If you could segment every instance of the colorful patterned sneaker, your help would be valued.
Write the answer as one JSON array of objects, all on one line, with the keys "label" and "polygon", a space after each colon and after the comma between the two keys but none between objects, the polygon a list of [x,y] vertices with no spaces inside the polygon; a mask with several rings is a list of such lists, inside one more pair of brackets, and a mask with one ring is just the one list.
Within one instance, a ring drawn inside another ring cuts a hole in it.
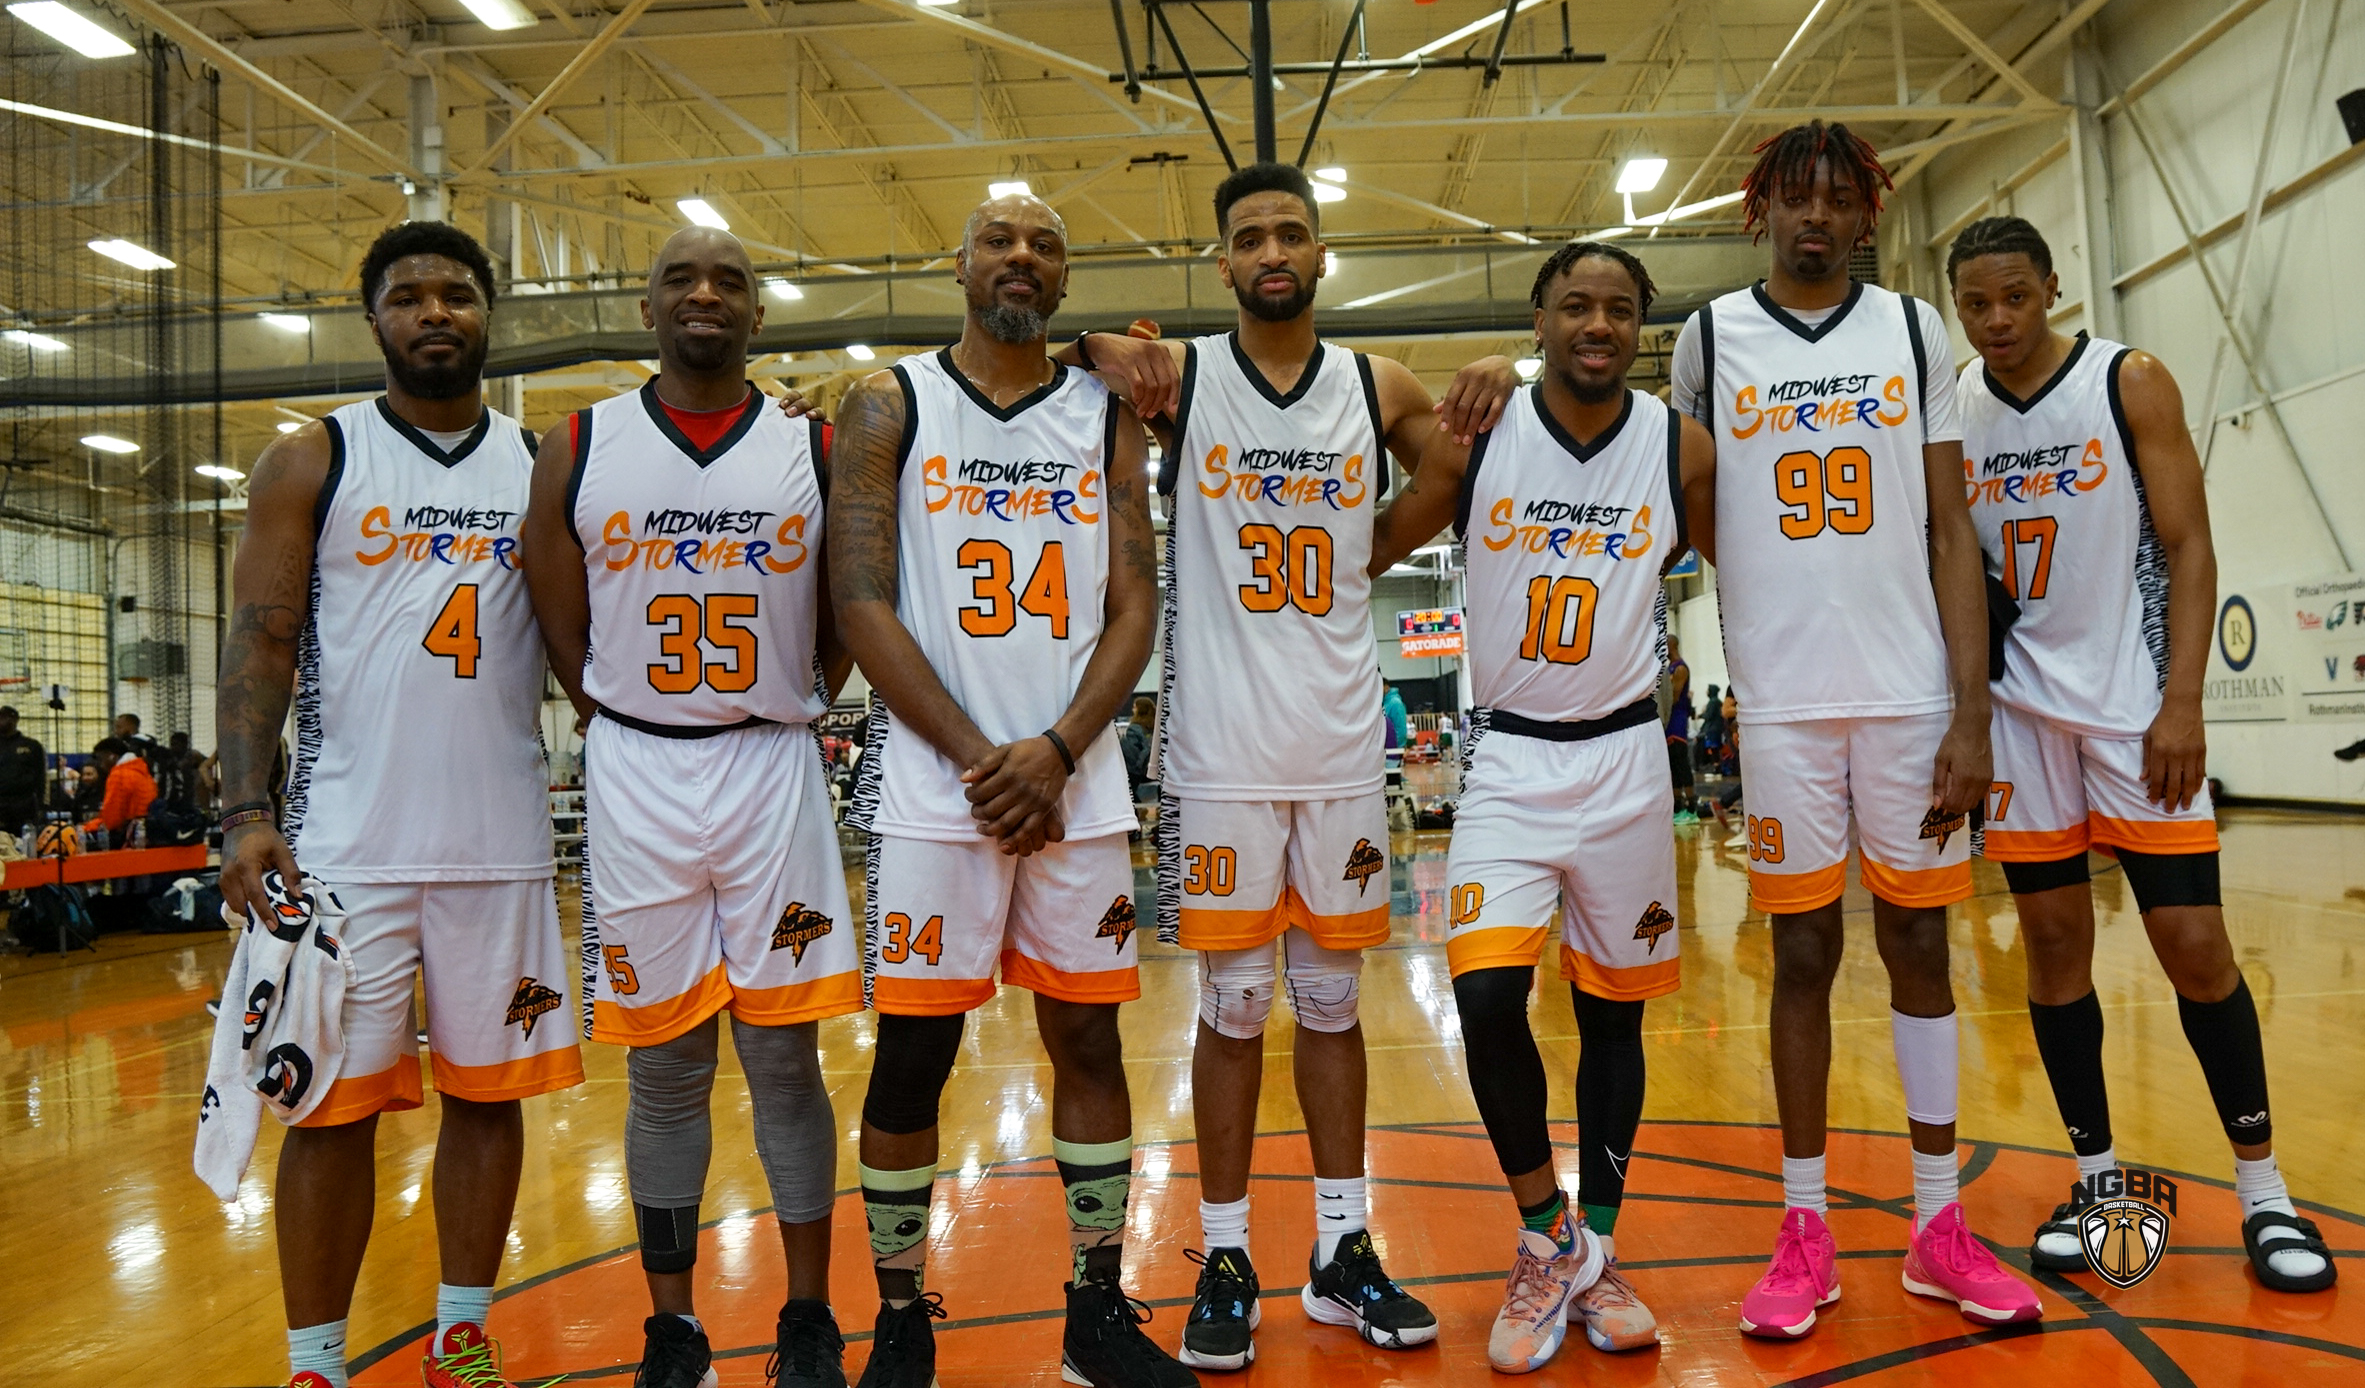
[{"label": "colorful patterned sneaker", "polygon": [[1769,1269],[1744,1298],[1739,1327],[1746,1334],[1772,1338],[1797,1338],[1806,1335],[1815,1325],[1817,1309],[1841,1299],[1836,1266],[1836,1244],[1822,1218],[1808,1210],[1793,1208],[1786,1211]]},{"label": "colorful patterned sneaker", "polygon": [[1598,1280],[1574,1299],[1571,1310],[1583,1320],[1586,1338],[1597,1349],[1610,1352],[1632,1350],[1658,1342],[1657,1325],[1653,1314],[1613,1263],[1604,1267]]},{"label": "colorful patterned sneaker", "polygon": [[1903,1262],[1903,1285],[1910,1293],[1952,1301],[1966,1318],[1986,1325],[2034,1321],[2043,1314],[2036,1292],[2005,1269],[1986,1246],[1967,1229],[1959,1202],[1947,1205],[1912,1240]]},{"label": "colorful patterned sneaker", "polygon": [[1439,1327],[1435,1316],[1424,1304],[1401,1289],[1384,1271],[1368,1229],[1355,1231],[1340,1241],[1329,1264],[1315,1269],[1309,1260],[1309,1278],[1301,1291],[1301,1305],[1310,1318],[1322,1323],[1354,1328],[1365,1341],[1385,1349],[1407,1349],[1435,1341]]},{"label": "colorful patterned sneaker", "polygon": [[1541,1367],[1555,1355],[1563,1340],[1572,1303],[1603,1275],[1604,1261],[1601,1246],[1590,1230],[1578,1227],[1578,1243],[1564,1255],[1549,1236],[1526,1229],[1520,1230],[1513,1264],[1506,1283],[1504,1304],[1494,1320],[1490,1335],[1489,1360],[1494,1369],[1506,1373],[1529,1373]]},{"label": "colorful patterned sneaker", "polygon": [[1195,1368],[1222,1371],[1240,1370],[1255,1361],[1253,1333],[1262,1322],[1258,1279],[1245,1249],[1216,1247],[1205,1254],[1186,1249],[1184,1257],[1201,1265],[1192,1306],[1185,1324],[1180,1361]]},{"label": "colorful patterned sneaker", "polygon": [[487,1339],[480,1325],[460,1321],[445,1331],[431,1347],[431,1352],[420,1361],[424,1388],[517,1388],[502,1372],[498,1344]]},{"label": "colorful patterned sneaker", "polygon": [[2050,1218],[2038,1227],[2029,1250],[2031,1267],[2041,1270],[2070,1273],[2090,1272],[2090,1265],[2084,1248],[2080,1224],[2082,1213],[2095,1202],[2093,1197],[2082,1180],[2072,1185],[2069,1201],[2055,1207]]}]

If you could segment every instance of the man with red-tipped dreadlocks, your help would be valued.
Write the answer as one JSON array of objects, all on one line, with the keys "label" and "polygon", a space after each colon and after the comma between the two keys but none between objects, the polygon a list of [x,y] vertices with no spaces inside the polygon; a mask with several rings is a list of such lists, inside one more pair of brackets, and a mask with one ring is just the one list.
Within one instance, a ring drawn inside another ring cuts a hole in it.
[{"label": "man with red-tipped dreadlocks", "polygon": [[1912,1139],[1916,1219],[1902,1274],[1907,1290],[1955,1302],[1964,1316],[1987,1325],[2036,1319],[2038,1298],[1969,1233],[1957,1195],[1957,1033],[1948,967],[1947,906],[1971,895],[1966,817],[1990,785],[1986,615],[1980,554],[1961,489],[1962,450],[1946,330],[1935,307],[1850,278],[1850,252],[1871,240],[1888,177],[1872,148],[1842,126],[1814,121],[1767,140],[1744,183],[1746,224],[1773,243],[1768,278],[1703,307],[1685,326],[1672,363],[1675,405],[1707,425],[1717,447],[1714,506],[1718,587],[1731,681],[1742,696],[1751,899],[1773,922],[1772,1070],[1783,1132],[1785,1209],[1770,1268],[1742,1302],[1744,1333],[1794,1339],[1840,1294],[1835,1244],[1826,1224],[1826,1105],[1831,1056],[1830,991],[1845,944],[1840,902],[1852,832],[1890,985],[1892,1035]]}]

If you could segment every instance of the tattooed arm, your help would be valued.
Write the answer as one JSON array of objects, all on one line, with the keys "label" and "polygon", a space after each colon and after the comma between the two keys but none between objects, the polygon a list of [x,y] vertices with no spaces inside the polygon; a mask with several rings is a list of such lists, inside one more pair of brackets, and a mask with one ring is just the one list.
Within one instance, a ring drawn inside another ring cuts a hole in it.
[{"label": "tattooed arm", "polygon": [[817,537],[817,564],[815,649],[823,680],[825,702],[834,703],[844,688],[853,666],[852,656],[839,632],[832,599],[827,558],[827,517],[830,501],[830,458],[825,454],[817,459],[824,498],[824,533]]},{"label": "tattooed arm", "polygon": [[[1106,466],[1104,514],[1111,559],[1101,636],[1070,704],[1052,727],[1079,762],[1092,741],[1109,728],[1118,709],[1129,699],[1149,656],[1158,609],[1156,543],[1148,506],[1147,450],[1142,426],[1131,408],[1120,402],[1115,444]],[[1062,838],[1065,829],[1046,816],[1054,816],[1070,773],[1048,737],[1035,736],[994,748],[965,772],[968,797],[985,832],[1002,840],[1005,852],[1032,850],[1012,848],[1038,824],[1047,825],[1049,839]]]},{"label": "tattooed arm", "polygon": [[896,718],[958,765],[972,766],[994,746],[949,694],[897,614],[898,572],[897,484],[906,406],[900,385],[891,370],[866,376],[841,403],[831,455],[831,494],[825,517],[825,554],[837,636]]},{"label": "tattooed arm", "polygon": [[521,525],[521,548],[528,589],[551,669],[581,721],[592,717],[595,707],[582,685],[591,636],[585,552],[568,523],[567,503],[574,463],[574,422],[571,418],[542,435],[533,469],[528,509]]},{"label": "tattooed arm", "polygon": [[[274,441],[262,453],[252,473],[246,526],[233,567],[234,614],[220,659],[217,690],[217,736],[224,803],[270,802],[271,777],[291,699],[298,639],[308,617],[315,538],[315,510],[332,461],[327,426],[316,421]],[[297,865],[277,823],[267,820],[233,828],[224,842],[221,885],[226,905],[235,913],[263,905],[262,875],[275,868],[290,886],[299,880]]]}]

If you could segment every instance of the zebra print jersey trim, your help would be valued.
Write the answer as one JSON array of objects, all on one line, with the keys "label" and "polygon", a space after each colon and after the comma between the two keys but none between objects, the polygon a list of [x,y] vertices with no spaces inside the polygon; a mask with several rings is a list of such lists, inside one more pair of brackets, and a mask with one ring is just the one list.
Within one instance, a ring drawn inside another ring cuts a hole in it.
[{"label": "zebra print jersey trim", "polygon": [[587,818],[580,856],[580,979],[579,998],[581,1035],[587,1040],[592,1039],[595,1013],[595,995],[604,965],[594,886],[592,842]]},{"label": "zebra print jersey trim", "polygon": [[298,845],[308,813],[312,777],[323,746],[321,669],[321,646],[317,618],[321,603],[321,573],[316,561],[309,576],[308,615],[299,637],[295,697],[296,742],[286,789],[286,838],[291,854],[300,852]]},{"label": "zebra print jersey trim", "polygon": [[1158,821],[1153,835],[1156,863],[1157,907],[1157,937],[1166,944],[1179,942],[1179,912],[1182,877],[1182,851],[1179,801],[1164,790],[1163,763],[1167,748],[1176,683],[1175,635],[1179,620],[1179,586],[1176,574],[1178,549],[1171,522],[1162,561],[1160,698],[1150,774],[1161,785]]},{"label": "zebra print jersey trim", "polygon": [[867,833],[874,833],[873,825],[883,794],[884,758],[891,729],[891,720],[884,702],[874,694],[865,722],[865,735],[853,799],[845,817],[845,826]]},{"label": "zebra print jersey trim", "polygon": [[[882,839],[877,833],[866,835],[864,859],[864,892],[860,915],[863,938],[862,977],[862,998],[864,1011],[874,1008],[875,979],[881,963],[881,934],[875,904],[879,899],[879,871]],[[870,761],[866,751],[865,766]]]},{"label": "zebra print jersey trim", "polygon": [[1467,714],[1467,732],[1462,744],[1460,756],[1461,774],[1465,787],[1468,782],[1475,753],[1480,742],[1491,729],[1491,709],[1484,707],[1474,707]]},{"label": "zebra print jersey trim", "polygon": [[2169,577],[2164,547],[2157,535],[2139,467],[2129,466],[2129,474],[2134,486],[2138,517],[2138,534],[2133,577],[2141,604],[2143,640],[2154,666],[2157,689],[2164,690],[2169,664],[2168,599]]}]

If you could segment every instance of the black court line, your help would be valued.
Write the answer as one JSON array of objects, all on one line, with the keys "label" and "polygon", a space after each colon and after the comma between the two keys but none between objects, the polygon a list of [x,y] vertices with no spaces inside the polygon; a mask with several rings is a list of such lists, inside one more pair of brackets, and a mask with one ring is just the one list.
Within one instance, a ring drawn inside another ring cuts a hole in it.
[{"label": "black court line", "polygon": [[[2193,1388],[2192,1381],[2142,1329],[2155,1328],[2233,1335],[2332,1351],[2365,1362],[2365,1348],[2235,1325],[2124,1316],[2061,1275],[2031,1269],[2025,1252],[1981,1237],[2000,1260],[2052,1290],[2089,1318],[2081,1323],[2040,1322],[1990,1329],[1910,1347],[1787,1382],[1782,1388],[1814,1388],[2000,1339],[2090,1329],[2109,1330],[2163,1388]],[[638,1243],[623,1245],[529,1277],[496,1292],[497,1302],[635,1250]],[[1463,1141],[1488,1141],[1481,1123],[1411,1123],[1370,1125],[1369,1130]],[[1969,1142],[1974,1157],[1987,1156],[1975,1172],[1966,1161],[1963,1185],[1984,1174],[2003,1151],[2061,1158],[2070,1154],[2028,1144],[1980,1140]],[[395,1335],[351,1361],[351,1372],[360,1373],[433,1332],[432,1319]],[[1636,1148],[1635,1157],[1777,1182],[1780,1173]],[[1911,1221],[1911,1195],[1886,1199],[1836,1188],[1830,1193],[1843,1208],[1881,1210]],[[1064,1307],[944,1322],[944,1331],[1063,1318]],[[1634,1270],[1755,1264],[1761,1254],[1624,1262]],[[1704,1127],[1778,1131],[1778,1125],[1747,1120],[1646,1120],[1644,1128]],[[1037,1176],[1052,1173],[1011,1170],[1052,1160],[1045,1154],[983,1164],[976,1175]],[[1499,1269],[1482,1272],[1399,1279],[1401,1286],[1420,1286],[1488,1280],[1505,1275]],[[1495,1191],[1500,1185],[1369,1177],[1372,1184]],[[2365,1228],[2365,1216],[2317,1202],[2296,1201],[2300,1207]],[[1731,1205],[1751,1202],[1668,1193],[1634,1198],[1676,1203]],[[2230,1191],[2232,1182],[2166,1168],[2148,1167],[2179,1180]],[[568,1372],[568,1380],[613,1376],[638,1368],[635,1363]],[[1829,1133],[1910,1141],[1910,1134],[1878,1129],[1830,1128]],[[764,1205],[702,1221],[700,1230],[773,1211]],[[1904,1250],[1841,1250],[1841,1260],[1902,1258]],[[771,1353],[771,1345],[716,1350],[717,1359]],[[1138,1150],[1196,1146],[1195,1140],[1138,1144]],[[1257,1133],[1258,1138],[1304,1136],[1303,1128]],[[1188,1297],[1145,1302],[1155,1309],[1189,1304]],[[1266,1289],[1259,1298],[1297,1295],[1298,1287]],[[1252,1179],[1305,1180],[1288,1173],[1252,1173]],[[2237,1253],[2240,1249],[2174,1249],[2211,1255]],[[871,1331],[846,1332],[847,1343],[868,1341]],[[2341,1250],[2335,1256],[2365,1259],[2365,1251]],[[836,1199],[860,1192],[856,1185],[833,1192]]]}]

